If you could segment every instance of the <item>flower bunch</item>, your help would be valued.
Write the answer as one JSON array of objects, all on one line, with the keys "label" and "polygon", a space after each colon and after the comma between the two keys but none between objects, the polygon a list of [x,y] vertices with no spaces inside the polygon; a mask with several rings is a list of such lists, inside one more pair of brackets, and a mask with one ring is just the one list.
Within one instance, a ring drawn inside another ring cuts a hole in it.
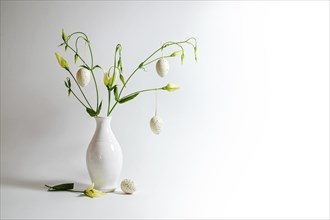
[{"label": "flower bunch", "polygon": [[[163,87],[140,90],[123,96],[123,92],[128,83],[137,72],[142,69],[143,71],[149,65],[156,62],[156,70],[159,76],[163,77],[167,75],[169,71],[169,64],[166,58],[171,58],[180,55],[181,63],[184,63],[185,52],[184,45],[192,46],[194,51],[195,59],[197,62],[197,42],[195,38],[190,38],[184,41],[175,42],[171,41],[166,42],[138,65],[134,71],[125,79],[123,68],[122,53],[122,46],[118,44],[115,50],[113,64],[106,71],[99,65],[95,65],[93,55],[92,48],[88,36],[82,32],[75,32],[69,35],[68,36],[62,28],[62,42],[58,47],[64,47],[65,51],[70,50],[73,55],[73,59],[74,63],[81,62],[75,76],[70,68],[67,60],[57,53],[55,55],[60,66],[68,72],[70,76],[66,78],[65,85],[68,90],[68,95],[73,95],[84,107],[89,115],[92,117],[98,116],[101,112],[103,100],[100,100],[98,86],[96,81],[95,72],[98,70],[103,72],[103,82],[108,92],[107,107],[107,116],[110,116],[117,105],[125,103],[135,98],[140,94],[146,92],[159,90],[163,90],[171,92],[180,88],[179,86],[169,83]],[[93,107],[90,103],[82,88],[88,85],[91,79],[93,80],[96,94],[96,105]],[[80,52],[78,45],[80,41],[83,41],[88,48],[90,57],[90,62],[85,61]],[[175,47],[179,49],[167,55],[163,55],[163,50],[166,48],[171,48]],[[71,80],[74,81],[80,93],[80,97],[72,87]],[[112,95],[114,99],[114,103],[112,105]],[[118,78],[121,82],[118,83]]]}]

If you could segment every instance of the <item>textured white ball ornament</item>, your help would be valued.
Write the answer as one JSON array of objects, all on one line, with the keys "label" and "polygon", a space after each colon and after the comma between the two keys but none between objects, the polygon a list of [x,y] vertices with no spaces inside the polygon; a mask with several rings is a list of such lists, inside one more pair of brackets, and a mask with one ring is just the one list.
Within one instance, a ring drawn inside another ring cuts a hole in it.
[{"label": "textured white ball ornament", "polygon": [[150,127],[153,133],[158,135],[159,134],[160,134],[164,123],[162,119],[156,115],[155,116],[151,118],[150,123]]},{"label": "textured white ball ornament", "polygon": [[129,179],[124,179],[121,183],[121,188],[123,192],[129,194],[133,194],[136,190],[136,188],[133,180]]},{"label": "textured white ball ornament", "polygon": [[163,58],[162,58],[158,60],[156,64],[156,70],[159,76],[162,77],[166,76],[168,74],[169,70],[169,64],[167,60]]},{"label": "textured white ball ornament", "polygon": [[78,82],[80,86],[85,87],[90,81],[91,76],[90,71],[84,68],[80,68],[76,74],[76,77]]}]

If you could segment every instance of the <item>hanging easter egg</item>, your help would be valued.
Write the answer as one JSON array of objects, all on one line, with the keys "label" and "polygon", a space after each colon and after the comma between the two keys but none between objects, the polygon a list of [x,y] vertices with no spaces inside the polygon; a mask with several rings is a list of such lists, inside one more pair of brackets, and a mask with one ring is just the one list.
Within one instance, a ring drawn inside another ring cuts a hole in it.
[{"label": "hanging easter egg", "polygon": [[158,116],[156,114],[155,116],[151,118],[150,123],[150,127],[153,133],[158,135],[159,134],[160,134],[164,123],[162,119]]},{"label": "hanging easter egg", "polygon": [[84,68],[80,68],[76,74],[76,78],[78,82],[81,87],[85,87],[90,81],[91,76],[90,71]]},{"label": "hanging easter egg", "polygon": [[136,190],[136,188],[133,180],[129,179],[124,179],[121,183],[121,188],[124,193],[129,194],[133,194]]},{"label": "hanging easter egg", "polygon": [[166,76],[168,74],[169,70],[169,64],[167,60],[163,58],[162,58],[158,60],[156,64],[156,70],[159,76],[162,77]]}]

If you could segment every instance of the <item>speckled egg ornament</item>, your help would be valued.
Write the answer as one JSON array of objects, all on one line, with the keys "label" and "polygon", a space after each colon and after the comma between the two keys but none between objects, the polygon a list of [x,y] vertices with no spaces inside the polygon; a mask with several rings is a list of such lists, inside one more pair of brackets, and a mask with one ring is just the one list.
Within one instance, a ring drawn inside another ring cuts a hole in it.
[{"label": "speckled egg ornament", "polygon": [[81,87],[84,87],[89,84],[90,80],[90,71],[88,71],[88,70],[84,68],[80,68],[76,74],[76,77],[78,82]]},{"label": "speckled egg ornament", "polygon": [[150,122],[150,126],[151,130],[154,134],[159,135],[161,133],[164,122],[163,121],[157,114],[157,108],[158,104],[157,95],[157,91],[155,91],[155,115],[151,118]]},{"label": "speckled egg ornament", "polygon": [[152,117],[150,121],[150,127],[153,133],[157,135],[159,135],[161,133],[164,122],[163,121],[159,116],[156,115]]},{"label": "speckled egg ornament", "polygon": [[156,70],[159,76],[162,77],[166,76],[168,74],[169,70],[169,64],[167,60],[163,58],[162,58],[158,60],[156,64]]},{"label": "speckled egg ornament", "polygon": [[133,194],[136,190],[136,188],[133,180],[129,179],[124,179],[121,183],[121,188],[124,193],[129,194]]}]

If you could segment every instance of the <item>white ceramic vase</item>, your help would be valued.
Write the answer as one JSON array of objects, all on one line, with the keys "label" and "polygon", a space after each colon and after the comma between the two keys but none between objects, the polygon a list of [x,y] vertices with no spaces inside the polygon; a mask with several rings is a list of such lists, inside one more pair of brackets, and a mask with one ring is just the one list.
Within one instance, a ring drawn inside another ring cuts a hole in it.
[{"label": "white ceramic vase", "polygon": [[122,151],[120,146],[117,140],[112,131],[111,126],[111,117],[95,117],[96,121],[96,130],[87,150],[86,159],[87,166],[90,177],[92,182],[94,182],[94,188],[102,191],[107,192],[114,191],[117,187],[122,168]]}]

